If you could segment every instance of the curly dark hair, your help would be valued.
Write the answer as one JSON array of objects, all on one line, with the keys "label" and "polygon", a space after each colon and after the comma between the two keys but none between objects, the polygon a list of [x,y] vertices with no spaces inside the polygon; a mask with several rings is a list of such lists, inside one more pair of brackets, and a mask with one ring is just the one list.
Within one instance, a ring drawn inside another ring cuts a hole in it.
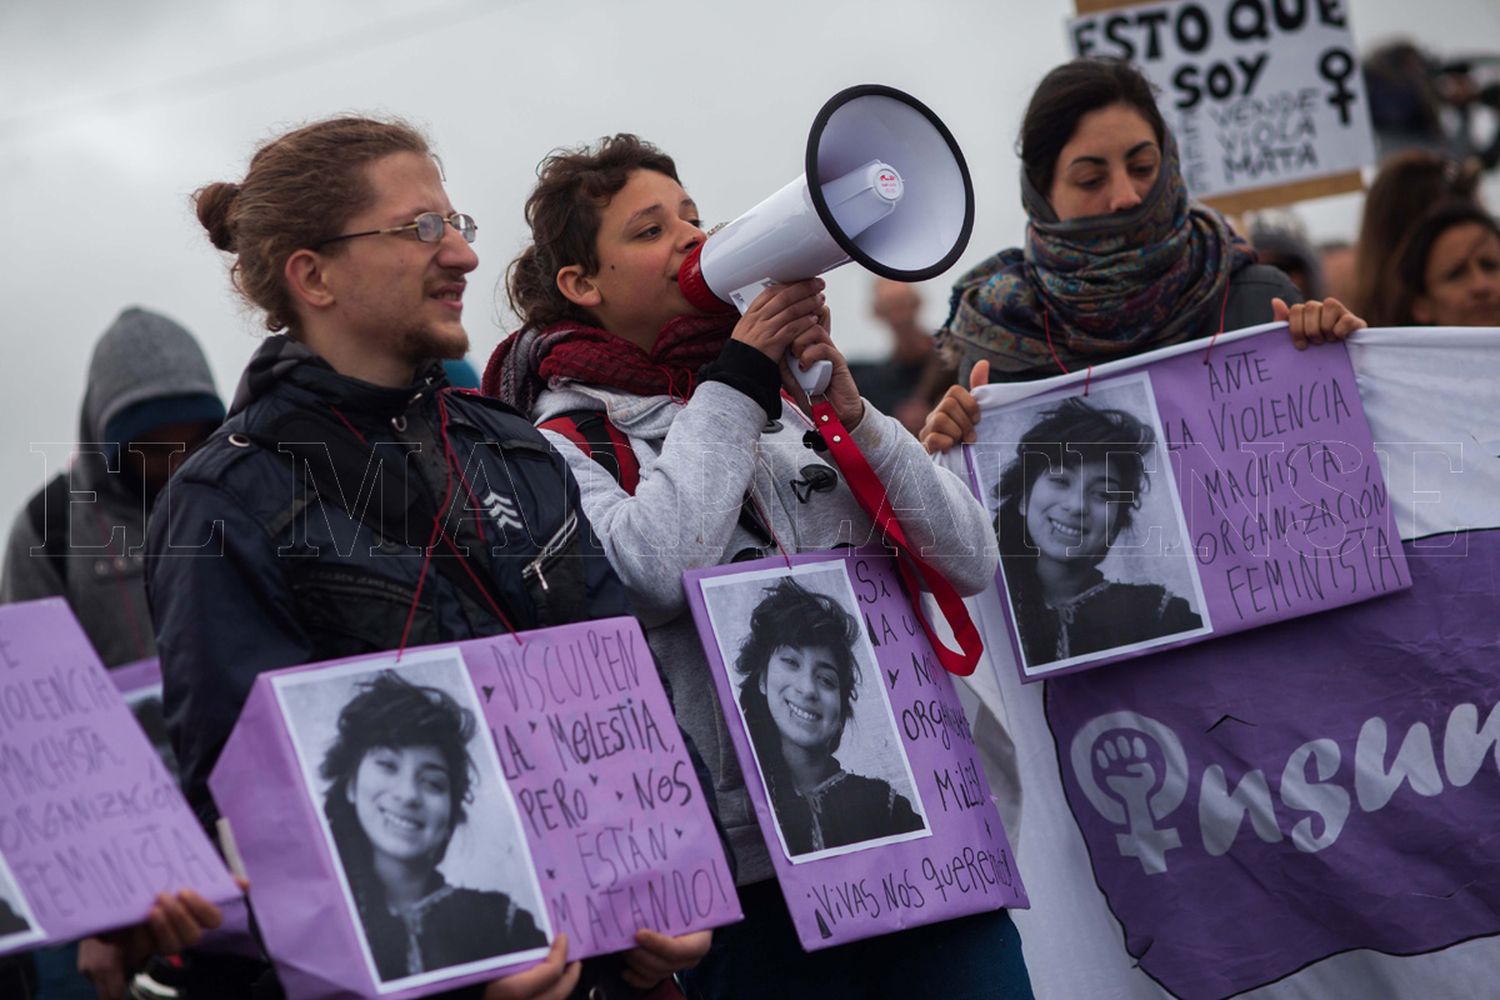
[{"label": "curly dark hair", "polygon": [[827,750],[831,754],[838,748],[858,695],[859,667],[853,651],[861,627],[858,620],[831,597],[809,591],[795,580],[787,577],[766,588],[751,617],[750,630],[734,665],[741,678],[738,698],[768,789],[772,805],[783,827],[808,822],[807,807],[797,794],[785,761],[780,732],[771,714],[767,698],[760,687],[776,648],[824,647],[831,652],[840,687],[840,725]]},{"label": "curly dark hair", "polygon": [[1149,426],[1127,411],[1094,406],[1080,397],[1072,397],[1043,412],[1041,419],[1024,433],[1016,448],[1016,456],[1004,469],[995,490],[999,502],[995,527],[1008,582],[1034,577],[1037,548],[1028,531],[1022,509],[1034,483],[1050,469],[1079,469],[1083,464],[1107,462],[1110,473],[1118,479],[1121,492],[1132,493],[1134,500],[1120,510],[1116,524],[1119,531],[1128,528],[1149,484],[1145,463],[1155,446],[1155,434]]},{"label": "curly dark hair", "polygon": [[578,264],[588,276],[598,272],[599,262],[596,243],[603,210],[637,170],[651,170],[679,180],[674,160],[652,144],[630,133],[601,138],[595,145],[553,151],[538,166],[538,182],[525,203],[524,214],[532,241],[509,265],[506,277],[509,304],[526,328],[540,328],[564,321],[594,323],[590,315],[563,296],[557,285],[557,274],[565,267]]},{"label": "curly dark hair", "polygon": [[319,775],[330,784],[324,796],[324,811],[352,885],[367,887],[366,891],[378,891],[379,881],[374,876],[372,849],[346,792],[365,756],[372,750],[385,748],[398,750],[418,746],[437,748],[449,772],[450,820],[447,837],[432,860],[434,866],[442,860],[454,832],[465,820],[477,771],[466,747],[477,731],[473,713],[439,688],[413,684],[389,669],[359,683],[359,691],[340,711],[336,735],[319,766]]}]

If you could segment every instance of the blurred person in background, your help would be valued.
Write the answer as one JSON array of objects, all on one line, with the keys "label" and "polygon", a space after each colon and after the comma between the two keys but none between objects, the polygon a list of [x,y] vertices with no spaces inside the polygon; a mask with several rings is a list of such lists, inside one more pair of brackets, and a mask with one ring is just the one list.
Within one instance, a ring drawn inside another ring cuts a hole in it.
[{"label": "blurred person in background", "polygon": [[1391,288],[1389,312],[1371,316],[1376,325],[1468,326],[1500,328],[1500,227],[1492,215],[1471,203],[1459,201],[1442,205],[1420,221],[1400,248],[1387,283]]},{"label": "blurred person in background", "polygon": [[916,285],[880,278],[873,285],[871,312],[890,332],[890,353],[883,361],[850,362],[850,370],[865,397],[878,409],[895,417],[913,434],[919,430],[929,411],[953,379],[953,369],[940,361],[934,348],[931,332],[921,321],[922,298]]},{"label": "blurred person in background", "polygon": [[[133,306],[122,311],[96,343],[89,365],[74,462],[30,497],[13,522],[0,579],[0,604],[58,596],[65,598],[106,668],[154,657],[156,648],[145,592],[143,551],[146,522],[155,499],[179,463],[206,440],[226,413],[200,345],[186,329],[160,313]],[[107,936],[36,952],[40,1000],[91,1000],[96,994],[111,999],[123,990],[128,967],[145,956],[129,956],[117,940]],[[149,971],[154,980],[172,983],[175,968],[158,960]]]},{"label": "blurred person in background", "polygon": [[1500,53],[1482,52],[1445,60],[1421,49],[1410,39],[1400,39],[1376,48],[1364,57],[1363,68],[1378,151],[1383,154],[1411,146],[1460,158],[1474,157],[1488,171],[1500,163]]},{"label": "blurred person in background", "polygon": [[1320,243],[1317,248],[1325,291],[1328,296],[1347,303],[1353,301],[1355,294],[1355,248],[1348,240],[1333,240]]},{"label": "blurred person in background", "polygon": [[1361,316],[1390,315],[1392,304],[1381,299],[1392,291],[1384,283],[1399,247],[1420,218],[1440,203],[1450,200],[1477,201],[1481,172],[1477,161],[1460,161],[1428,150],[1409,149],[1386,156],[1366,195],[1355,253],[1355,293],[1349,308]]},{"label": "blurred person in background", "polygon": [[79,423],[78,454],[71,467],[52,478],[28,500],[12,524],[0,585],[0,604],[64,596],[107,668],[151,657],[156,647],[145,595],[143,551],[146,520],[156,496],[178,464],[199,446],[222,422],[225,412],[202,349],[187,330],[162,314],[133,307],[122,311],[94,346]]},{"label": "blurred person in background", "polygon": [[1252,214],[1248,227],[1248,239],[1257,252],[1261,264],[1272,266],[1283,272],[1296,287],[1305,299],[1323,299],[1326,291],[1320,256],[1311,243],[1301,219],[1289,210],[1266,210]]}]

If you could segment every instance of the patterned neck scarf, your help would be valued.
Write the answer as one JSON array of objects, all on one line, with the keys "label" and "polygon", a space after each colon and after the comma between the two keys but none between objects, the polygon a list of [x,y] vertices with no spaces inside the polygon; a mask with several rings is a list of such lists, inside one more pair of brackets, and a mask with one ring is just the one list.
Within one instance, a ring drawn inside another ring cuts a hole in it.
[{"label": "patterned neck scarf", "polygon": [[1140,205],[1123,212],[1060,222],[1022,170],[1023,203],[1030,219],[1025,250],[1010,249],[985,260],[955,284],[951,317],[938,334],[938,344],[957,348],[962,373],[978,360],[990,359],[994,376],[1002,380],[1060,374],[1059,361],[1068,370],[1208,335],[1219,330],[1231,274],[1256,261],[1253,250],[1231,230],[1218,212],[1189,203],[1174,138],[1168,131],[1160,174]]},{"label": "patterned neck scarf", "polygon": [[606,387],[642,396],[669,395],[686,402],[697,386],[697,370],[718,356],[739,317],[684,315],[667,322],[649,353],[632,343],[600,328],[566,321],[543,329],[526,328],[505,339],[490,357],[482,382],[483,393],[500,398],[529,416],[542,390],[568,381]]}]

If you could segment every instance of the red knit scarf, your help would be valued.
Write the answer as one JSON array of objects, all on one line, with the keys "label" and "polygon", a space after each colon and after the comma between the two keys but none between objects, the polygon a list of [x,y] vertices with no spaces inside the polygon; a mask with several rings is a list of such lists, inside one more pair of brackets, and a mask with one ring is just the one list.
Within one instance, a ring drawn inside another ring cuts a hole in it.
[{"label": "red knit scarf", "polygon": [[482,386],[484,393],[497,396],[529,414],[541,392],[557,380],[574,381],[644,396],[667,395],[686,401],[696,389],[698,369],[718,355],[731,332],[735,317],[685,315],[667,322],[649,353],[634,344],[602,329],[577,323],[561,323],[542,330],[527,329],[510,336],[497,347],[486,368]]}]

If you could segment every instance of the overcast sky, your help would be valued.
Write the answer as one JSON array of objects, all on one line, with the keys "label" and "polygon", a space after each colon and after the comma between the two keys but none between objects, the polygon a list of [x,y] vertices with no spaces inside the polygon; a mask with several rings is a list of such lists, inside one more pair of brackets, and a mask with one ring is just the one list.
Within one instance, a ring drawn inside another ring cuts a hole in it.
[{"label": "overcast sky", "polygon": [[[417,4],[380,0],[213,2],[206,0],[7,0],[0,8],[0,217],[4,226],[4,391],[0,401],[0,520],[4,523],[68,452],[92,343],[122,307],[136,303],[168,313],[191,329],[205,345],[226,398],[260,335],[258,324],[230,293],[225,267],[190,212],[188,194],[206,181],[240,179],[255,145],[294,123],[349,109],[396,113],[424,126],[444,159],[453,203],[480,221],[480,267],[470,282],[465,316],[479,367],[511,322],[494,294],[504,266],[523,243],[520,207],[546,151],[618,131],[637,131],[672,153],[706,220],[729,220],[799,173],[808,124],[826,98],[849,85],[879,81],[914,93],[945,119],[968,157],[976,189],[977,221],[968,252],[948,275],[926,285],[928,319],[940,322],[952,277],[1023,234],[1013,144],[1023,106],[1039,76],[1068,56],[1063,25],[1072,7],[1062,0],[860,0],[758,0],[754,2],[471,0]],[[1500,5],[1493,0],[1346,0],[1359,47],[1407,33],[1442,54],[1500,45]],[[835,337],[851,357],[880,351],[865,308],[871,277],[848,266],[830,276]],[[1307,205],[1303,213],[1317,238],[1352,237],[1359,200],[1348,196]]]}]

